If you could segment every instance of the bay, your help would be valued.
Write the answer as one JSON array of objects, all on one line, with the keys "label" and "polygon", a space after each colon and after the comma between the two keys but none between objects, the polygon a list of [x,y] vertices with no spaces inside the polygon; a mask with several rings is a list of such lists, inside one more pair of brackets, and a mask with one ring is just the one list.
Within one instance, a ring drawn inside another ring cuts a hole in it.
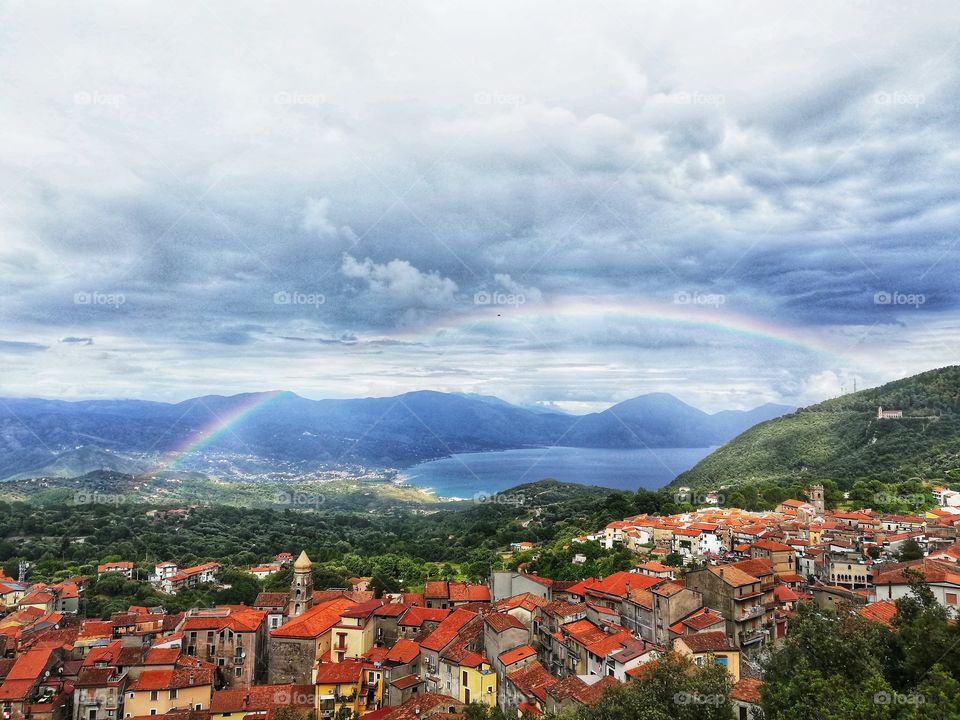
[{"label": "bay", "polygon": [[480,494],[493,495],[522,484],[548,478],[560,481],[634,491],[640,488],[655,490],[670,482],[679,474],[692,467],[715,448],[596,449],[588,448],[550,447],[456,454],[450,457],[421,463],[408,469],[402,478],[410,485],[429,490],[437,497],[468,499]]}]

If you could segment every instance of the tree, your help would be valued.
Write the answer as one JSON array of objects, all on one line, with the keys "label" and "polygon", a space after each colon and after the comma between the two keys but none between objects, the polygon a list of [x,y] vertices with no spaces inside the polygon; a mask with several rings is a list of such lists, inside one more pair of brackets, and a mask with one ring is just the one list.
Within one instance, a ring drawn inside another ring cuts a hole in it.
[{"label": "tree", "polygon": [[925,556],[922,549],[915,539],[910,538],[902,543],[898,555],[899,562],[906,562],[921,559]]},{"label": "tree", "polygon": [[262,591],[262,586],[256,577],[245,572],[236,570],[229,570],[224,572],[221,578],[222,584],[231,586],[218,591],[216,601],[221,604],[240,604],[253,605],[257,596]]},{"label": "tree", "polygon": [[711,663],[699,669],[688,659],[671,653],[660,658],[655,666],[642,678],[624,686],[615,686],[607,690],[598,702],[581,706],[577,709],[575,717],[579,720],[728,720],[733,716],[729,695],[730,678],[724,667]]}]

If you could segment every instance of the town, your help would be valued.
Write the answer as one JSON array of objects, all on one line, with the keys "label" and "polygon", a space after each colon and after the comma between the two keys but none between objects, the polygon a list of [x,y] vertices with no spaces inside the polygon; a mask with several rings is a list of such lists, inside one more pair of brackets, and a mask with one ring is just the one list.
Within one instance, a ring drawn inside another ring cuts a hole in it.
[{"label": "town", "polygon": [[[675,516],[630,516],[572,540],[572,545],[595,543],[608,550],[625,547],[637,557],[635,567],[603,577],[561,581],[526,572],[526,562],[511,570],[492,570],[487,584],[453,580],[427,581],[423,587],[376,597],[369,578],[351,578],[349,588],[314,588],[313,564],[306,552],[279,551],[272,561],[247,569],[258,579],[288,569],[292,578],[288,592],[261,592],[254,604],[199,607],[178,613],[135,605],[104,619],[82,617],[82,598],[91,578],[72,577],[53,585],[0,577],[0,597],[7,611],[0,623],[0,699],[5,717],[44,720],[115,720],[163,715],[177,720],[271,718],[281,709],[321,719],[362,717],[374,720],[459,716],[470,704],[499,709],[507,717],[534,717],[596,702],[609,687],[638,682],[664,657],[681,657],[698,667],[719,665],[727,673],[735,718],[750,720],[756,712],[764,679],[759,657],[789,637],[791,622],[803,604],[855,614],[890,627],[900,601],[920,581],[953,618],[960,609],[960,493],[939,486],[931,489],[938,506],[911,516],[827,509],[822,485],[812,485],[804,498],[784,500],[774,511],[756,512],[717,506],[715,496],[705,495],[700,509]],[[223,568],[214,561],[183,569],[167,561],[157,563],[149,581],[168,594],[219,583]],[[116,560],[98,565],[97,576],[133,576],[134,562]],[[503,556],[538,553],[534,542],[515,543]]]}]

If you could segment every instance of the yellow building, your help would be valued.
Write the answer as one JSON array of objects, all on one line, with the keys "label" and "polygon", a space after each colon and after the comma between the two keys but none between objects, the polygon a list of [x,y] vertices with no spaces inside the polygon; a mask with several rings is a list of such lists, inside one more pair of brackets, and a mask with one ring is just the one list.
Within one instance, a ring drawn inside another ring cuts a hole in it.
[{"label": "yellow building", "polygon": [[322,663],[316,667],[316,694],[315,709],[317,720],[333,718],[342,707],[361,715],[381,707],[383,685],[382,670],[371,663],[352,660],[345,660],[334,663]]},{"label": "yellow building", "polygon": [[210,707],[213,685],[213,669],[178,668],[173,670],[149,670],[142,672],[135,682],[128,687],[124,707],[124,717],[155,715],[162,715],[173,710],[206,710]]},{"label": "yellow building", "polygon": [[458,668],[459,678],[459,692],[458,699],[464,703],[478,702],[490,706],[496,705],[497,693],[497,674],[491,670],[490,664],[486,659],[476,652],[468,652],[459,662]]},{"label": "yellow building", "polygon": [[341,662],[348,659],[356,660],[366,655],[373,646],[375,641],[374,630],[373,613],[385,604],[383,600],[372,600],[354,605],[342,611],[340,617],[340,622],[333,627],[331,634],[331,662]]},{"label": "yellow building", "polygon": [[682,656],[690,658],[699,667],[703,667],[710,663],[725,667],[734,684],[740,680],[740,652],[738,648],[732,646],[724,632],[717,631],[680,636],[674,640],[674,650]]}]

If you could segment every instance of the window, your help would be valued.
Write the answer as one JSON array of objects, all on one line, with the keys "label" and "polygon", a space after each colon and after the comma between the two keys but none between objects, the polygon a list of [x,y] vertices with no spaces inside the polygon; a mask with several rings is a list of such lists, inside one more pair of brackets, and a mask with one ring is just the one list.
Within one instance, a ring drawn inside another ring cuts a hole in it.
[{"label": "window", "polygon": [[468,683],[468,675],[467,671],[463,671],[462,674],[462,683],[465,687]]},{"label": "window", "polygon": [[158,691],[154,690],[155,691],[151,691],[150,698],[151,701],[155,701],[158,700]]},{"label": "window", "polygon": [[728,660],[726,656],[717,656],[715,659],[715,664],[724,667],[726,667],[728,663]]},{"label": "window", "polygon": [[149,714],[152,716],[157,714],[157,712],[156,708],[151,708]]},{"label": "window", "polygon": [[240,678],[242,674],[242,667],[237,666],[239,667],[235,667],[234,672],[236,678]]},{"label": "window", "polygon": [[951,593],[947,592],[946,595],[946,603],[952,605],[956,605],[958,601],[958,597],[957,593]]},{"label": "window", "polygon": [[178,695],[178,690],[176,689],[172,689],[170,690],[169,691],[169,699],[176,699]]}]

